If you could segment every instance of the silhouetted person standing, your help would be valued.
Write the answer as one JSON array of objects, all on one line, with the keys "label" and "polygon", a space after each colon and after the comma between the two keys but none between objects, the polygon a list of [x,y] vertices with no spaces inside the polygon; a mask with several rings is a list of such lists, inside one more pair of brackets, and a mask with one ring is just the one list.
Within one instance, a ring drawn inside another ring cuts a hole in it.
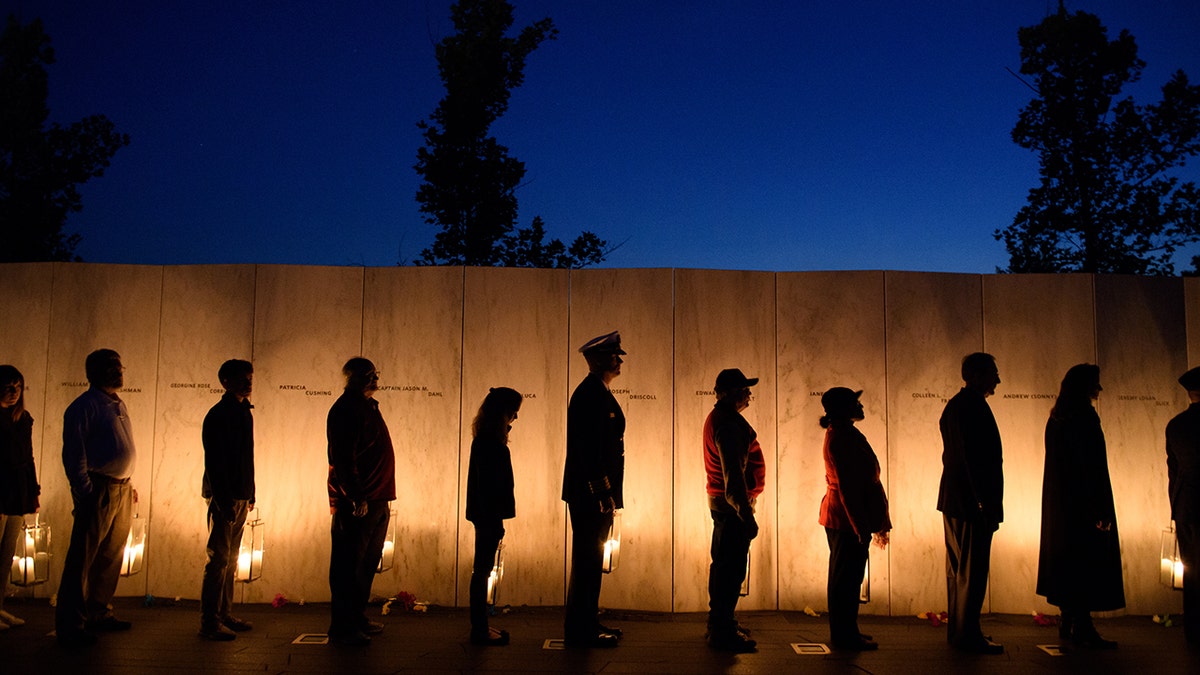
[{"label": "silhouetted person standing", "polygon": [[70,404],[64,414],[62,458],[74,505],[74,519],[57,599],[56,626],[58,643],[70,646],[94,644],[96,631],[129,630],[131,623],[114,617],[109,607],[118,582],[125,544],[129,533],[136,494],[130,483],[136,460],[132,427],[124,401],[116,394],[124,386],[122,362],[118,353],[110,349],[99,349],[88,355],[84,366],[90,387]]},{"label": "silhouetted person standing", "polygon": [[750,387],[758,383],[758,378],[746,378],[739,369],[726,369],[719,373],[714,386],[717,400],[703,425],[703,459],[706,472],[706,490],[713,524],[708,589],[710,599],[706,639],[713,649],[741,653],[756,651],[756,643],[736,620],[735,611],[746,572],[750,542],[758,536],[759,528],[755,518],[755,502],[765,487],[765,460],[755,431],[740,413],[749,406],[751,396]]},{"label": "silhouetted person standing", "polygon": [[1002,501],[1003,497],[1002,446],[997,424],[986,398],[993,394],[1000,381],[994,356],[978,351],[963,358],[961,373],[965,386],[946,404],[939,423],[943,446],[943,467],[937,507],[943,514],[945,535],[948,608],[948,643],[961,650],[986,654],[1002,654],[1004,648],[983,635],[980,625],[980,616],[987,586],[992,538],[1003,519]]},{"label": "silhouetted person standing", "polygon": [[522,394],[508,387],[490,388],[472,423],[473,438],[469,459],[465,518],[474,524],[475,536],[473,567],[469,588],[471,632],[470,641],[474,644],[488,646],[503,646],[510,642],[509,632],[488,627],[488,582],[497,549],[505,533],[503,521],[515,517],[514,477],[507,436],[518,415],[522,402]]},{"label": "silhouetted person standing", "polygon": [[1099,418],[1092,404],[1101,391],[1099,366],[1081,363],[1069,369],[1061,383],[1060,392],[1047,422],[1045,433],[1046,452],[1043,485],[1040,551],[1036,592],[1061,609],[1060,637],[1077,646],[1099,649],[1116,648],[1116,642],[1099,637],[1089,612],[1115,610],[1125,607],[1119,539],[1104,436]]},{"label": "silhouetted person standing", "polygon": [[819,523],[825,527],[830,554],[827,588],[831,642],[836,649],[855,651],[876,650],[877,643],[859,631],[858,624],[860,590],[868,559],[869,545],[873,539],[882,550],[887,546],[891,526],[887,498],[880,480],[881,469],[876,456],[865,436],[853,424],[864,419],[864,410],[859,398],[862,392],[835,386],[824,393],[821,401],[826,414],[818,421],[826,431],[823,450],[827,490],[820,506]]},{"label": "silhouetted person standing", "polygon": [[567,418],[567,449],[562,497],[568,505],[572,534],[572,557],[564,621],[565,643],[573,647],[615,647],[621,635],[620,629],[605,627],[598,621],[598,606],[601,587],[604,543],[613,522],[613,511],[623,506],[624,446],[625,416],[608,386],[620,374],[623,351],[619,332],[615,331],[588,341],[579,349],[588,363],[589,373],[577,387],[570,400]]},{"label": "silhouetted person standing", "polygon": [[242,535],[248,512],[255,502],[254,441],[252,406],[249,399],[252,392],[253,366],[249,361],[234,359],[225,362],[218,370],[218,378],[225,390],[223,396],[207,413],[202,426],[205,470],[202,481],[202,496],[206,499],[209,534],[206,546],[207,561],[204,569],[201,593],[201,637],[215,641],[233,640],[235,635],[224,628],[239,632],[252,629],[251,622],[232,616],[233,587]]},{"label": "silhouetted person standing", "polygon": [[350,645],[368,645],[371,640],[369,635],[381,633],[384,625],[367,619],[365,612],[376,570],[379,564],[390,518],[389,502],[395,499],[395,458],[390,434],[373,396],[378,389],[379,378],[373,362],[361,357],[349,359],[342,370],[347,382],[343,393],[333,404],[327,418],[328,457],[329,464],[328,491],[332,515],[330,569],[331,621],[328,633],[333,642]]},{"label": "silhouetted person standing", "polygon": [[[40,486],[37,480],[32,440],[33,418],[25,408],[24,392],[25,384],[23,376],[15,366],[0,364],[0,561],[6,562],[14,557],[17,541],[24,533],[25,515],[39,511]],[[0,632],[22,625],[26,622],[4,609],[4,600],[7,596],[10,575],[6,567],[0,570]]]},{"label": "silhouetted person standing", "polygon": [[1175,524],[1180,554],[1184,567],[1183,577],[1184,627],[1188,646],[1200,650],[1200,366],[1189,370],[1178,379],[1187,392],[1190,406],[1169,422],[1166,429],[1166,444],[1171,512]]}]

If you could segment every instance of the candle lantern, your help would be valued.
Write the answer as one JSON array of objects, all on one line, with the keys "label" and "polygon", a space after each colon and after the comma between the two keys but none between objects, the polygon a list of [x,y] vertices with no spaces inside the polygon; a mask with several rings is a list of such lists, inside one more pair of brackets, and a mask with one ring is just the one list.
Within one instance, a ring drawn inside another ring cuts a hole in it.
[{"label": "candle lantern", "polygon": [[40,523],[36,513],[34,524],[25,523],[20,533],[14,552],[10,580],[12,585],[24,587],[45,583],[49,576],[50,526]]},{"label": "candle lantern", "polygon": [[870,587],[870,566],[869,555],[865,561],[864,570],[864,574],[862,582],[860,586],[859,602],[864,604],[870,602],[870,596],[871,592]]},{"label": "candle lantern", "polygon": [[235,580],[244,583],[249,583],[261,578],[265,543],[265,523],[257,509],[252,509],[254,518],[245,523],[239,548],[238,561]]},{"label": "candle lantern", "polygon": [[486,601],[488,605],[495,605],[498,595],[498,589],[504,573],[504,567],[502,553],[504,544],[502,539],[497,546],[492,570],[488,577]]},{"label": "candle lantern", "polygon": [[604,573],[611,573],[616,570],[618,566],[621,542],[621,518],[622,514],[621,510],[613,510],[613,516],[612,523],[604,544],[602,569]]},{"label": "candle lantern", "polygon": [[751,560],[750,550],[748,548],[746,559],[746,569],[743,581],[739,590],[739,597],[747,597],[750,592],[750,582]]},{"label": "candle lantern", "polygon": [[1178,544],[1173,521],[1171,527],[1162,531],[1161,544],[1161,558],[1160,581],[1169,588],[1178,590],[1183,588],[1183,564],[1179,554]]},{"label": "candle lantern", "polygon": [[120,572],[120,576],[126,577],[134,575],[140,572],[144,563],[146,536],[146,522],[136,512],[131,520],[129,533],[126,540]]},{"label": "candle lantern", "polygon": [[376,571],[377,574],[385,572],[391,569],[394,563],[395,542],[396,538],[397,509],[393,508],[389,508],[389,523],[379,562]]}]

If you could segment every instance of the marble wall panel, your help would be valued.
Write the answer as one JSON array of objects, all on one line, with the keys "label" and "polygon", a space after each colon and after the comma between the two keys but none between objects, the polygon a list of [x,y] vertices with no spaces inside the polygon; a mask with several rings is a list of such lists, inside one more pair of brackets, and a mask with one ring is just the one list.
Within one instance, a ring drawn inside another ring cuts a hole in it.
[{"label": "marble wall panel", "polygon": [[1098,360],[1103,390],[1097,406],[1106,436],[1109,466],[1117,512],[1128,614],[1147,614],[1179,610],[1179,595],[1159,584],[1160,534],[1170,521],[1164,441],[1166,423],[1187,405],[1186,393],[1175,380],[1187,367],[1187,345],[1183,286],[1180,278],[1149,278],[1126,276],[1102,276],[1096,278],[1096,301]]},{"label": "marble wall panel", "polygon": [[428,602],[453,606],[455,601],[457,531],[465,524],[458,509],[459,444],[461,417],[463,270],[456,267],[404,268],[367,268],[365,284],[362,351],[381,371],[380,391],[375,395],[391,432],[396,454],[397,500],[396,548],[393,568],[378,576],[374,586],[375,594],[390,596],[405,590]]},{"label": "marble wall panel", "polygon": [[570,334],[568,343],[569,387],[572,391],[589,371],[577,348],[595,336],[620,329],[626,355],[621,374],[611,386],[626,416],[626,469],[624,485],[625,507],[622,516],[622,545],[618,568],[603,581],[601,606],[659,611],[671,611],[671,575],[663,573],[672,565],[672,541],[671,537],[673,440],[672,410],[673,280],[671,270],[576,270],[571,272]]},{"label": "marble wall panel", "polygon": [[[39,477],[48,472],[62,471],[59,457],[54,455],[43,456],[43,428],[45,419],[47,384],[46,372],[49,344],[50,302],[54,265],[50,263],[0,264],[0,287],[5,288],[0,300],[0,363],[12,365],[20,371],[25,380],[24,405],[34,420],[32,436],[36,469]],[[40,585],[21,591],[21,595],[43,597],[45,592]],[[0,574],[8,568],[0,567]]]},{"label": "marble wall panel", "polygon": [[[86,355],[98,348],[112,348],[120,354],[126,370],[120,397],[126,402],[133,428],[137,458],[132,484],[139,494],[138,516],[149,521],[153,499],[152,476],[154,462],[158,352],[163,271],[162,267],[68,263],[54,265],[54,281],[50,304],[50,345],[46,378],[47,386],[44,419],[41,512],[52,528],[52,572],[48,592],[56,592],[71,528],[72,499],[61,461],[62,415],[69,403],[88,388],[84,366]],[[149,574],[157,556],[155,527],[148,527],[145,573],[121,579],[116,592],[121,596],[137,596],[146,594]],[[159,548],[165,557],[174,554],[163,547]]]},{"label": "marble wall panel", "polygon": [[961,360],[965,355],[983,348],[981,281],[980,276],[931,273],[887,272],[885,276],[887,357],[889,497],[893,527],[890,561],[892,614],[901,616],[946,608],[944,530],[942,516],[936,509],[941,470],[942,446],[938,423],[945,404],[961,387]]},{"label": "marble wall panel", "polygon": [[[816,272],[777,274],[777,332],[779,404],[778,517],[780,531],[789,533],[779,540],[779,609],[798,610],[808,606],[827,610],[826,586],[829,551],[825,532],[818,522],[819,506],[826,490],[823,454],[824,431],[817,422],[824,412],[819,400],[824,391],[837,385],[864,391],[861,399],[867,418],[856,424],[872,445],[880,461],[883,484],[888,486],[883,272]],[[889,578],[888,552],[871,547],[872,602],[861,607],[862,613],[888,614]]]},{"label": "marble wall panel", "polygon": [[256,485],[257,503],[266,527],[266,548],[262,578],[244,589],[246,602],[265,602],[280,592],[292,600],[328,601],[329,513],[326,484],[328,475],[326,424],[328,411],[345,386],[341,368],[349,358],[362,354],[363,291],[364,268],[277,266],[261,265],[256,268],[253,346],[255,369]]},{"label": "marble wall panel", "polygon": [[1186,328],[1188,339],[1188,368],[1200,365],[1200,277],[1183,278],[1186,313]]},{"label": "marble wall panel", "polygon": [[[516,489],[516,517],[505,522],[505,574],[500,592],[501,604],[561,605],[565,597],[563,574],[565,559],[566,511],[560,495],[565,454],[565,417],[569,393],[567,381],[569,271],[507,268],[466,268],[465,273],[461,415],[459,494],[459,514],[465,513],[465,488],[471,439],[470,424],[490,387],[509,386],[526,397],[509,437]],[[459,527],[458,604],[468,605],[467,588],[473,552],[474,530],[465,523]]]},{"label": "marble wall panel", "polygon": [[231,358],[252,359],[256,268],[252,265],[207,265],[203,266],[168,266],[163,269],[162,311],[159,349],[152,496],[149,515],[153,523],[155,551],[171,551],[170,555],[154,556],[153,564],[148,566],[150,592],[156,596],[198,598],[205,560],[206,526],[206,505],[200,493],[205,459],[200,435],[204,417],[224,392],[216,373],[223,362]]},{"label": "marble wall panel", "polygon": [[1005,494],[1004,498],[1005,520],[993,541],[990,581],[992,612],[1025,613],[1034,610],[1055,614],[1059,611],[1035,593],[1040,542],[1041,491],[1044,462],[1044,433],[1047,417],[1057,394],[1061,378],[1072,364],[1096,361],[1092,275],[995,275],[983,277],[984,303],[984,349],[995,356],[1002,381],[990,403],[1002,436],[1004,451]]},{"label": "marble wall panel", "polygon": [[675,343],[674,354],[675,392],[674,611],[699,611],[707,609],[707,575],[712,526],[705,489],[702,436],[702,426],[716,399],[713,391],[716,375],[724,368],[740,368],[746,376],[760,378],[744,416],[756,430],[767,462],[766,487],[755,509],[761,532],[751,545],[750,595],[739,602],[739,609],[774,609],[777,605],[777,511],[779,466],[776,439],[776,404],[779,383],[775,379],[775,274],[769,273],[730,271],[680,270],[675,271]]}]

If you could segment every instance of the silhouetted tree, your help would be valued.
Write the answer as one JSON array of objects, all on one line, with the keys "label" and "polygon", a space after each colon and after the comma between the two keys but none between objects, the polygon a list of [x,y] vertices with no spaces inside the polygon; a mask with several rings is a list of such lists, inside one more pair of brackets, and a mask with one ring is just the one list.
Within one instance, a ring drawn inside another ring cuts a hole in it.
[{"label": "silhouetted tree", "polygon": [[24,26],[11,14],[0,40],[0,261],[79,260],[73,252],[81,237],[77,234],[64,235],[63,229],[68,215],[83,208],[78,186],[103,174],[117,150],[129,143],[129,136],[115,132],[114,124],[102,115],[91,115],[64,128],[56,123],[46,129],[48,82],[45,66],[54,63],[54,54],[39,18]]},{"label": "silhouetted tree", "polygon": [[1010,272],[1052,272],[1069,271],[1174,275],[1173,257],[1178,248],[1200,240],[1200,194],[1194,181],[1182,182],[1170,173],[1200,151],[1200,87],[1191,85],[1181,69],[1163,86],[1161,103],[1137,106],[1130,97],[1116,100],[1125,84],[1138,81],[1145,64],[1138,56],[1134,37],[1124,30],[1111,42],[1098,17],[1084,12],[1068,13],[1060,2],[1057,13],[1046,17],[1039,25],[1019,29],[1022,74],[1032,77],[1037,97],[1022,109],[1011,137],[1018,145],[1038,153],[1041,178],[1010,226],[994,234],[1007,245]]},{"label": "silhouetted tree", "polygon": [[558,31],[548,17],[523,28],[515,38],[506,36],[514,21],[512,4],[503,0],[460,0],[451,6],[451,15],[456,31],[436,46],[436,55],[446,94],[428,120],[419,123],[426,145],[418,150],[416,170],[424,180],[416,195],[426,222],[442,227],[431,246],[421,252],[417,265],[447,265],[553,267],[581,267],[604,260],[607,243],[591,232],[583,232],[568,248],[558,238],[546,243],[542,218],[536,217],[529,228],[516,228],[518,206],[515,192],[525,173],[524,163],[508,155],[508,149],[488,134],[491,124],[506,112],[511,90],[523,84],[526,58],[545,40],[554,38]]}]

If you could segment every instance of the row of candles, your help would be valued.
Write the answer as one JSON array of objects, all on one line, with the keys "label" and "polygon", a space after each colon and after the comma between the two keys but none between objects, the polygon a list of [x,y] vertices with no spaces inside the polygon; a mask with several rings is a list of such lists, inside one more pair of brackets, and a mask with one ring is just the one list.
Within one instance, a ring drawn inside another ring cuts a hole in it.
[{"label": "row of candles", "polygon": [[[33,586],[49,581],[50,526],[44,523],[35,515],[34,522],[24,525],[24,536],[17,539],[19,544],[14,553],[9,583],[18,586]],[[238,562],[235,580],[248,584],[262,577],[265,542],[265,521],[253,510],[254,519],[246,521],[239,549]],[[141,571],[145,560],[147,531],[144,519],[135,513],[126,541],[120,572],[121,576],[133,576]],[[396,514],[393,509],[380,563],[377,567],[378,574],[390,570],[394,560],[396,525]]]},{"label": "row of candles", "polygon": [[[14,553],[10,581],[16,586],[28,586],[44,583],[49,577],[50,528],[35,517],[35,523],[25,525],[22,546]],[[249,583],[261,578],[265,544],[265,522],[257,516],[246,523],[239,550],[238,563],[235,579],[240,582]],[[1173,527],[1162,532],[1160,581],[1170,588],[1181,589],[1183,585],[1183,564],[1179,556],[1177,541]],[[121,570],[121,576],[134,575],[141,571],[145,556],[146,534],[145,521],[135,514],[126,543]],[[616,511],[604,545],[602,567],[604,573],[614,572],[619,562],[621,539],[621,512]],[[495,604],[499,586],[504,574],[503,549],[505,544],[501,541],[495,554],[493,568],[488,578],[487,598],[488,604]],[[393,509],[377,573],[391,570],[394,561],[396,526],[396,513]],[[866,602],[870,599],[869,572],[868,567],[860,591],[860,600]],[[746,575],[741,591],[743,596],[749,593],[750,568],[748,555]]]}]

